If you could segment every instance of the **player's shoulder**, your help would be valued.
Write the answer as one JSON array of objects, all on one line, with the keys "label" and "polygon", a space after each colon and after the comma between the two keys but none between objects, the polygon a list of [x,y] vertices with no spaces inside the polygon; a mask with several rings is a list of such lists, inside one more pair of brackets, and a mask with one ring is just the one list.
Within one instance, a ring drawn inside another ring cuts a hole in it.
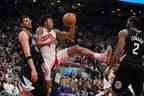
[{"label": "player's shoulder", "polygon": [[47,29],[41,26],[39,26],[38,28],[37,26],[36,33],[37,35],[44,34],[42,33],[47,32]]},{"label": "player's shoulder", "polygon": [[18,36],[27,36],[28,35],[26,31],[23,30],[19,32]]},{"label": "player's shoulder", "polygon": [[128,29],[121,29],[120,32],[126,32],[124,33],[128,32]]},{"label": "player's shoulder", "polygon": [[22,40],[22,37],[24,39],[28,39],[29,37],[26,31],[23,30],[19,32],[18,37],[19,40]]},{"label": "player's shoulder", "polygon": [[120,30],[121,31],[117,34],[120,36],[127,36],[128,34],[128,29],[124,29]]}]

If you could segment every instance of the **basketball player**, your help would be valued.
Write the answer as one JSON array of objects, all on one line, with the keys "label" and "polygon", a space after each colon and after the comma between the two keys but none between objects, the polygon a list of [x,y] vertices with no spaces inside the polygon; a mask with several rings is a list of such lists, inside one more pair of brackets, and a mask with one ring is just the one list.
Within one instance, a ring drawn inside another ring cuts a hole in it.
[{"label": "basketball player", "polygon": [[112,87],[113,85],[113,92],[114,90],[113,96],[131,96],[131,94],[128,89],[128,87],[131,83],[136,96],[142,96],[141,93],[142,92],[143,80],[144,69],[142,63],[142,57],[144,53],[144,34],[141,30],[141,22],[139,18],[135,16],[131,16],[133,17],[128,18],[127,24],[127,28],[122,30],[118,33],[118,41],[115,53],[111,62],[110,66],[111,66],[119,61],[120,61],[121,54],[125,51],[126,55],[125,56],[122,60],[120,66],[118,70],[114,81]]},{"label": "basketball player", "polygon": [[[21,30],[18,35],[18,45],[19,53],[22,59],[20,63],[22,69],[20,75],[20,80],[21,78],[20,85],[21,96],[30,96],[31,92],[29,91],[33,90],[32,92],[34,96],[46,96],[43,87],[42,88],[43,82],[42,84],[43,80],[43,76],[42,78],[43,73],[41,69],[40,70],[42,61],[39,60],[42,60],[40,56],[40,54],[38,54],[38,53],[35,49],[34,44],[32,42],[33,37],[31,36],[33,36],[31,32],[32,27],[31,23],[31,19],[27,16],[22,16],[20,19],[20,24]],[[32,82],[30,82],[31,80]],[[32,85],[30,84],[32,83]],[[33,87],[34,85],[34,89]]]},{"label": "basketball player", "polygon": [[56,44],[57,40],[65,40],[69,39],[70,40],[72,39],[74,34],[75,34],[75,24],[69,26],[69,32],[57,32],[54,30],[53,29],[53,20],[51,16],[42,16],[40,20],[40,25],[37,29],[36,34],[37,32],[37,43],[39,47],[44,60],[44,65],[43,70],[44,68],[45,79],[47,82],[51,81],[51,70],[55,63],[56,64],[60,64],[66,62],[69,58],[70,57],[76,54],[84,55],[89,57],[94,58],[98,60],[103,63],[107,63],[110,59],[111,57],[112,49],[110,48],[105,52],[107,53],[96,53],[88,49],[80,47],[81,46],[75,46],[68,48],[63,49],[61,50],[57,50],[56,48]]}]

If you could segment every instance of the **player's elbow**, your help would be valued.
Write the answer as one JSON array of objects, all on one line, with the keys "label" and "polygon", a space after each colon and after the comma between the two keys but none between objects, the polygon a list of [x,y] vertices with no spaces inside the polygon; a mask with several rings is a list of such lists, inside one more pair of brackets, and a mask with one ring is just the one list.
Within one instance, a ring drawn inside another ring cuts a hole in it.
[{"label": "player's elbow", "polygon": [[23,53],[24,51],[24,56],[26,57],[31,56],[30,51],[28,49],[24,49]]}]

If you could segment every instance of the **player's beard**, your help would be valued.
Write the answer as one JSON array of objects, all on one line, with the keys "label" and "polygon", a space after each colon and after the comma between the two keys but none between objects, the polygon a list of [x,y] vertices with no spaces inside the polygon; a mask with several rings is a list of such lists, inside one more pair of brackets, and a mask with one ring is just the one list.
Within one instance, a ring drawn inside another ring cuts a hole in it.
[{"label": "player's beard", "polygon": [[28,30],[32,30],[32,26],[26,26],[25,28]]}]

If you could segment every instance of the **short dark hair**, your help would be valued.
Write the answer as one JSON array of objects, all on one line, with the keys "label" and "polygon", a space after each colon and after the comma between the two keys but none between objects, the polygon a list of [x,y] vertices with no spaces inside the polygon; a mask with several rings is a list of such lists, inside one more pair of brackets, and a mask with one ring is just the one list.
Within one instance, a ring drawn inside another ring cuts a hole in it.
[{"label": "short dark hair", "polygon": [[44,15],[40,17],[39,24],[40,26],[44,26],[45,21],[49,18],[52,19],[52,16],[50,15]]},{"label": "short dark hair", "polygon": [[[127,23],[127,27],[133,27],[139,29],[141,29],[141,25],[142,27],[141,22],[141,21],[139,17],[135,16],[132,16],[128,18]],[[129,22],[129,23],[128,24],[128,22]]]},{"label": "short dark hair", "polygon": [[19,20],[19,23],[22,23],[24,18],[29,18],[29,16],[27,15],[22,15]]}]

